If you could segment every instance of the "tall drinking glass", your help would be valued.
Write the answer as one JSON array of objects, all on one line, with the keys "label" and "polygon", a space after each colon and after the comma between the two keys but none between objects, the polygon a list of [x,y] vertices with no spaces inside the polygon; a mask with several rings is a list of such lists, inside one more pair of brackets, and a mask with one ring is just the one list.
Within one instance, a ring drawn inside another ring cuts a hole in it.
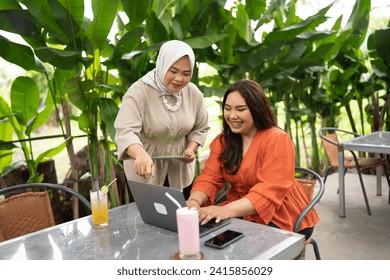
[{"label": "tall drinking glass", "polygon": [[176,211],[178,229],[179,249],[179,258],[183,260],[197,260],[201,259],[200,243],[199,230],[199,224],[198,211],[195,209],[189,209],[186,207],[180,208]]},{"label": "tall drinking glass", "polygon": [[107,194],[108,193],[104,194],[100,190],[92,189],[90,192],[90,196],[92,212],[92,221],[94,225],[95,228],[106,228],[108,225],[108,203]]}]

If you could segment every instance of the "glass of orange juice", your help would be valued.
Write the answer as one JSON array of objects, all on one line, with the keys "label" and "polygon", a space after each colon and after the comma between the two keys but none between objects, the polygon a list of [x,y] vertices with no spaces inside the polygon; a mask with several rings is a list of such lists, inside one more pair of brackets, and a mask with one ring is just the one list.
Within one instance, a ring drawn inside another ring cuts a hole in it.
[{"label": "glass of orange juice", "polygon": [[95,228],[106,228],[108,225],[108,204],[107,193],[103,193],[99,188],[99,190],[95,189],[91,189],[93,190],[90,190],[90,197],[92,212],[92,221]]}]

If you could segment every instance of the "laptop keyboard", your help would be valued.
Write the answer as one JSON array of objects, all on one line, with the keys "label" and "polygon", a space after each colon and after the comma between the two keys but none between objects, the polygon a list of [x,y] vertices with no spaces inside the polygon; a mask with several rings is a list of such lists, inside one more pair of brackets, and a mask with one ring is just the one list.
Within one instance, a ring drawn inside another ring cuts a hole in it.
[{"label": "laptop keyboard", "polygon": [[213,231],[225,226],[231,222],[229,219],[223,220],[218,223],[215,222],[215,219],[213,219],[208,222],[208,223],[204,225],[200,225],[199,228],[200,233],[200,237],[202,237]]}]

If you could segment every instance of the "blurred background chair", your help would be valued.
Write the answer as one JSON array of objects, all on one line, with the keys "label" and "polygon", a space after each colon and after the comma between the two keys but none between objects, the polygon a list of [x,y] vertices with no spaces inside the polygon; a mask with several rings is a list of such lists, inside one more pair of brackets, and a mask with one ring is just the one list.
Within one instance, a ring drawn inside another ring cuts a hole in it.
[{"label": "blurred background chair", "polygon": [[90,203],[84,196],[70,188],[58,184],[42,183],[31,183],[29,184],[21,184],[0,189],[0,195],[8,195],[5,199],[0,201],[0,242],[23,235],[55,225],[54,217],[49,195],[48,189],[60,191],[68,193],[76,197],[90,212],[91,208]]},{"label": "blurred background chair", "polygon": [[[339,137],[346,137],[350,139],[352,137],[359,137],[360,135],[354,132],[349,131],[337,128],[329,127],[324,127],[319,130],[319,135],[329,164],[325,172],[324,179],[324,184],[326,183],[326,179],[330,172],[338,169],[339,164],[338,160],[339,142]],[[356,169],[359,177],[360,182],[363,195],[365,202],[368,215],[371,215],[371,211],[365,189],[364,182],[362,177],[362,173],[366,170],[374,169],[379,166],[382,166],[385,173],[388,184],[390,190],[390,181],[387,170],[386,165],[386,160],[383,156],[374,158],[370,157],[365,158],[363,157],[357,157],[354,151],[348,150],[352,156],[344,156],[344,168],[345,172],[343,175],[344,177],[348,169]],[[390,201],[390,192],[389,194],[389,203]]]},{"label": "blurred background chair", "polygon": [[[324,192],[324,182],[321,176],[315,172],[309,169],[301,167],[295,166],[295,176],[297,180],[301,185],[305,192],[310,202],[298,217],[294,225],[293,230],[295,232],[299,232],[299,228],[301,223],[304,218],[310,211],[318,203]],[[317,242],[314,238],[310,237],[305,243],[307,245],[312,245],[316,259],[319,260],[321,259],[319,250]],[[216,205],[226,200],[226,197],[228,189],[217,196],[215,200],[214,205]],[[301,253],[300,257],[304,257],[304,253]],[[318,186],[316,190],[317,184]]]}]

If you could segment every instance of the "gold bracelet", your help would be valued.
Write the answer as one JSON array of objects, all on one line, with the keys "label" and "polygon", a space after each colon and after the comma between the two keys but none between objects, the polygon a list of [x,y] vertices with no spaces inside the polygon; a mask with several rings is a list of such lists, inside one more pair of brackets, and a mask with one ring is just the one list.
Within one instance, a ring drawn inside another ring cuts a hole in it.
[{"label": "gold bracelet", "polygon": [[193,198],[189,198],[187,201],[191,200],[195,201],[200,205],[202,204],[197,200]]}]

